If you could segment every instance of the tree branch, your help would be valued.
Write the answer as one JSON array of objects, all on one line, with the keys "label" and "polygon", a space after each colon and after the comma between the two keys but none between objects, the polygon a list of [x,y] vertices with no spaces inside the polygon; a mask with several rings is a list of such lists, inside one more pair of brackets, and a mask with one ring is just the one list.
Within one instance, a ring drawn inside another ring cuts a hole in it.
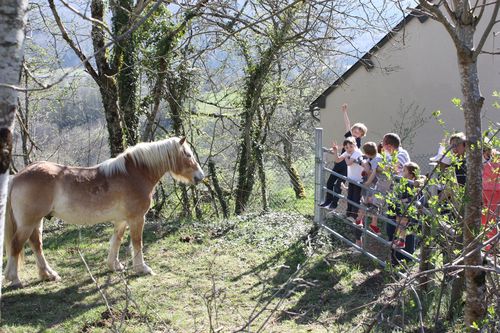
[{"label": "tree branch", "polygon": [[475,62],[476,58],[480,54],[483,47],[490,33],[497,21],[497,18],[500,6],[500,1],[496,1],[494,9],[490,19],[485,29],[477,46],[474,51],[472,56]]},{"label": "tree branch", "polygon": [[455,30],[455,26],[443,13],[439,8],[439,7],[428,1],[424,0],[419,0],[420,6],[432,14],[430,17],[435,20],[441,22],[449,34],[457,48],[463,49],[463,45],[461,43]]},{"label": "tree branch", "polygon": [[53,0],[48,0],[49,6],[53,14],[56,21],[57,26],[58,26],[63,38],[73,50],[77,56],[83,63],[87,71],[95,80],[98,79],[98,74],[89,62],[84,59],[88,59],[82,51],[69,36],[62,22]]}]

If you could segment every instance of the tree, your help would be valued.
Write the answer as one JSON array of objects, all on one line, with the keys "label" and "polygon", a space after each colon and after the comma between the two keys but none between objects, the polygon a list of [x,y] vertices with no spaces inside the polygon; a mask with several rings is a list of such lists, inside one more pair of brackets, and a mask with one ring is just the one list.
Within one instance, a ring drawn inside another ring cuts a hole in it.
[{"label": "tree", "polygon": [[[27,1],[21,0],[5,0],[0,3],[0,56],[2,60],[2,65],[0,65],[0,275],[2,274],[3,238],[8,190],[9,168],[12,157],[12,133],[14,118],[18,104],[16,87],[20,82],[20,74],[22,61],[23,57],[24,35],[26,20]],[[0,283],[0,297],[1,295],[1,281]]]},{"label": "tree", "polygon": [[[475,1],[471,7],[471,2],[463,0],[442,1],[438,4],[428,1],[419,0],[419,3],[423,12],[433,19],[442,24],[450,36],[456,49],[459,74],[463,100],[462,104],[467,142],[466,158],[467,168],[466,202],[463,223],[463,232],[464,264],[472,266],[480,266],[482,261],[478,236],[481,231],[482,183],[481,124],[481,111],[484,99],[480,92],[477,59],[483,50],[486,40],[489,36],[495,24],[499,22],[498,16],[500,1]],[[484,271],[472,268],[465,268],[466,288],[465,322],[468,330],[475,330],[472,325],[480,325],[486,314],[486,280]],[[479,22],[486,20],[486,27],[475,40]]]},{"label": "tree", "polygon": [[264,168],[265,145],[269,130],[269,126],[277,106],[272,100],[270,105],[266,105],[266,92],[270,91],[278,94],[273,96],[276,101],[280,99],[279,89],[273,89],[269,82],[273,82],[273,76],[280,59],[287,50],[296,48],[302,39],[307,39],[307,33],[314,25],[311,12],[312,8],[302,2],[282,3],[271,1],[265,1],[258,4],[263,8],[257,8],[257,3],[253,4],[255,12],[261,10],[265,13],[271,13],[271,22],[262,28],[262,33],[257,29],[256,43],[254,46],[248,37],[236,35],[232,25],[226,25],[226,30],[234,36],[240,48],[245,60],[245,84],[242,99],[242,109],[240,125],[240,137],[238,157],[238,177],[235,198],[235,214],[244,213],[253,189],[256,171],[259,177],[262,193],[263,210],[267,210],[266,187],[266,178]]},{"label": "tree", "polygon": [[[136,32],[138,25],[137,18],[143,9],[143,1],[138,1],[134,6],[130,0],[123,0],[110,2],[112,15],[111,19],[112,25],[111,37],[114,41],[114,47],[111,47],[113,43],[106,43],[108,28],[105,23],[107,18],[105,14],[106,4],[101,0],[92,0],[90,5],[91,11],[91,37],[95,55],[95,68],[81,49],[79,43],[71,38],[61,18],[53,0],[47,0],[63,38],[82,62],[87,73],[94,79],[100,90],[108,129],[110,150],[113,157],[124,150],[125,145],[134,145],[137,141],[138,116],[137,111],[137,88],[138,75],[136,67],[138,50]],[[157,9],[161,2],[157,2],[150,8],[150,13]]]}]

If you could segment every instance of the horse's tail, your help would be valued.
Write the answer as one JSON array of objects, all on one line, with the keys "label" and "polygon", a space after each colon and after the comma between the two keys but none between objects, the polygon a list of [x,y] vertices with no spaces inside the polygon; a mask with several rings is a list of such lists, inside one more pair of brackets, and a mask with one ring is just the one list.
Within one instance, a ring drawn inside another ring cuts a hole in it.
[{"label": "horse's tail", "polygon": [[[9,179],[7,200],[6,207],[5,225],[4,234],[4,245],[7,257],[11,254],[12,244],[14,236],[17,230],[17,226],[13,212],[12,207],[11,200],[12,178],[11,176]],[[18,259],[18,264],[22,264],[24,261],[24,250],[21,250]]]}]

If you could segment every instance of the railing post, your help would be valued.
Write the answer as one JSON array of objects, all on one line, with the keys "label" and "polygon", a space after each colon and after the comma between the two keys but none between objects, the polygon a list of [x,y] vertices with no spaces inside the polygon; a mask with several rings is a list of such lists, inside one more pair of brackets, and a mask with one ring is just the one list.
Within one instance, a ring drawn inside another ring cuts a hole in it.
[{"label": "railing post", "polygon": [[323,211],[319,205],[324,195],[323,190],[323,153],[322,134],[323,128],[316,128],[315,131],[315,186],[314,209],[314,221],[316,224],[323,225]]}]

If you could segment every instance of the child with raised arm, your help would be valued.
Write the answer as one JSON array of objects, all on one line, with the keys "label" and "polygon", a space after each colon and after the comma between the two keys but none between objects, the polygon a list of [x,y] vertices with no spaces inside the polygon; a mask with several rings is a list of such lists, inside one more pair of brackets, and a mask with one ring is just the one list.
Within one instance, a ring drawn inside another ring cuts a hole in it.
[{"label": "child with raised arm", "polygon": [[[361,138],[365,136],[367,132],[367,127],[361,123],[356,123],[351,126],[348,114],[348,109],[347,104],[342,104],[341,109],[343,114],[346,131],[344,138],[353,137],[355,138],[356,145],[359,149],[361,146]],[[340,195],[344,181],[344,180],[332,174],[331,173],[326,184],[326,188]],[[332,210],[337,208],[339,198],[335,196],[330,192],[326,192],[325,201],[319,205]],[[333,171],[344,176],[348,176],[346,161],[342,160],[334,165]],[[340,152],[344,154],[344,149]]]}]

